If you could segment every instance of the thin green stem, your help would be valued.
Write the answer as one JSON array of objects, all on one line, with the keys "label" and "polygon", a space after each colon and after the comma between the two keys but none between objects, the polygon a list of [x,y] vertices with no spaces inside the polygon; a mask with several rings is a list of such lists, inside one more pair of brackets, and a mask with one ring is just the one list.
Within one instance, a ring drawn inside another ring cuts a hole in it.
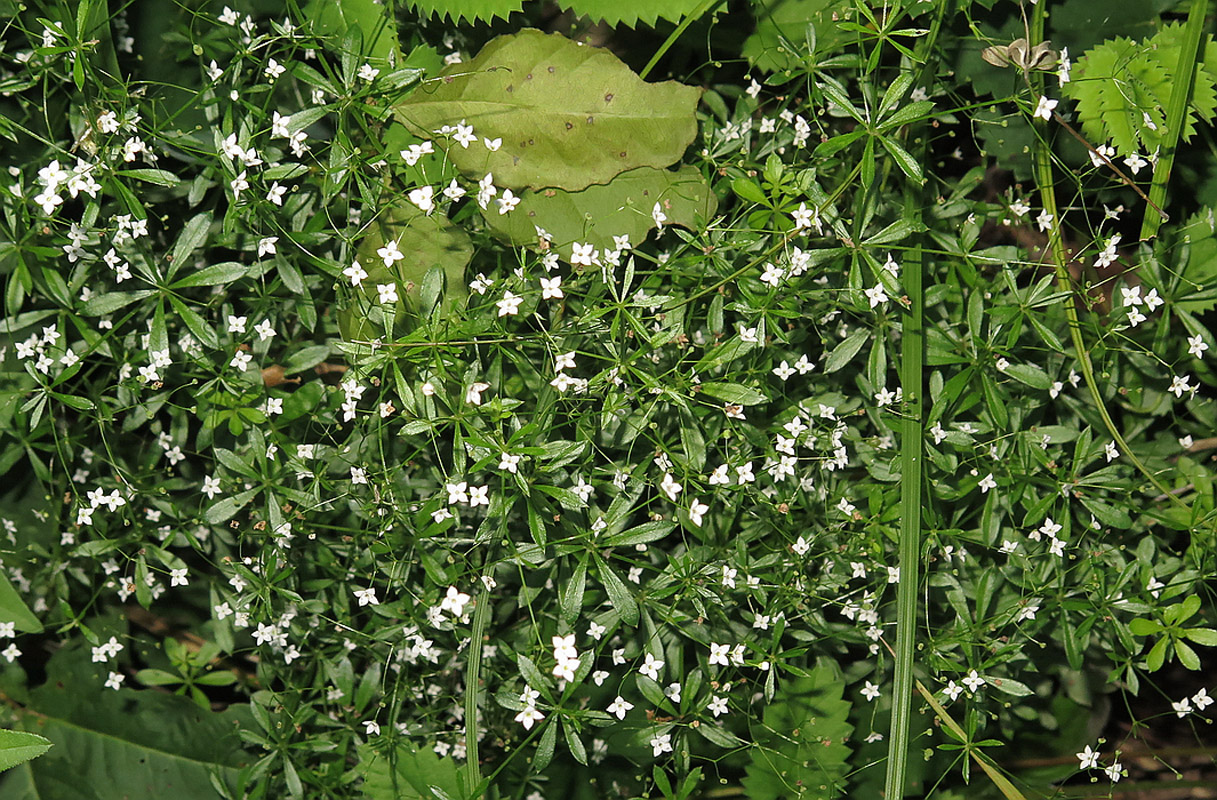
[{"label": "thin green stem", "polygon": [[[1199,67],[1199,52],[1209,5],[1208,0],[1193,0],[1185,26],[1183,42],[1174,74],[1172,89],[1166,110],[1165,127],[1149,193],[1150,207],[1162,208],[1165,204],[1166,192],[1188,107],[1191,101],[1196,72]],[[1163,220],[1161,214],[1151,214],[1148,209],[1144,215],[1140,238],[1143,242],[1155,237]]]},{"label": "thin green stem", "polygon": [[691,13],[684,17],[674,30],[662,44],[639,74],[644,81],[658,62],[683,34],[689,26],[716,5],[722,2],[722,0],[703,0]]},{"label": "thin green stem", "polygon": [[482,643],[489,620],[490,612],[490,593],[483,584],[474,612],[466,671],[465,700],[465,729],[467,790],[471,793],[475,791],[481,782],[480,763],[478,747],[478,709],[480,693],[480,674],[483,647]]},{"label": "thin green stem", "polygon": [[[1100,392],[1093,365],[1085,341],[1076,303],[1071,298],[1077,294],[1067,267],[1069,260],[1063,238],[1060,212],[1056,197],[1049,138],[1048,123],[1038,118],[1034,120],[1038,134],[1034,152],[1034,163],[1037,182],[1043,207],[1053,221],[1048,231],[1048,247],[1060,292],[1068,294],[1071,299],[1065,301],[1065,308],[1071,339],[1081,372],[1094,406],[1121,453],[1162,494],[1179,507],[1187,509],[1188,505],[1172,493],[1158,477],[1149,470],[1127,443],[1110,415],[1107,404]],[[1043,39],[1045,3],[1035,5],[1031,23],[1029,43],[1033,47]],[[1033,91],[1042,90],[1042,75],[1032,75]]]}]

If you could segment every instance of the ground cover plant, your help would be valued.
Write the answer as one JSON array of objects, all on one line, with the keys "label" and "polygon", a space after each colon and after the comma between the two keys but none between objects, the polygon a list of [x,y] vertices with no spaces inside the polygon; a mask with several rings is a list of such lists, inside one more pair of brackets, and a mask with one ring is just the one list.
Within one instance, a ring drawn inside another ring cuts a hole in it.
[{"label": "ground cover plant", "polygon": [[1210,3],[797,0],[718,2],[439,0],[248,3],[86,0],[0,4],[0,132],[7,174],[0,188],[0,701],[0,790],[5,798],[585,798],[1094,797],[1140,789],[1198,793],[1210,789],[1214,562],[1214,351],[1217,57]]}]

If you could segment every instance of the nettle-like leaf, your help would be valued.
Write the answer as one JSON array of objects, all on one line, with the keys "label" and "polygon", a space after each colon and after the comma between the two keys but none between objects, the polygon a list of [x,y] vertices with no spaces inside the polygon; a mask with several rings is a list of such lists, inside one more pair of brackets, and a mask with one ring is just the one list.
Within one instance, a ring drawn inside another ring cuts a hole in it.
[{"label": "nettle-like leaf", "polygon": [[603,185],[594,185],[577,192],[555,189],[529,190],[524,193],[518,206],[509,214],[499,215],[491,208],[485,216],[489,226],[498,236],[515,244],[537,244],[536,226],[552,234],[552,244],[562,250],[573,242],[590,243],[600,250],[614,250],[614,236],[628,235],[631,243],[638,244],[656,224],[652,213],[657,202],[667,219],[665,223],[695,229],[713,216],[718,202],[711,188],[696,168],[686,165],[675,171],[645,167],[624,172]]},{"label": "nettle-like leaf", "polygon": [[[1123,37],[1112,39],[1090,50],[1079,59],[1071,81],[1062,88],[1062,92],[1077,101],[1077,112],[1087,136],[1097,143],[1111,142],[1120,154],[1153,153],[1159,148],[1166,126],[1165,111],[1172,89],[1184,32],[1182,25],[1166,25],[1152,38],[1139,42]],[[1180,138],[1185,141],[1194,134],[1196,122],[1211,120],[1217,111],[1217,44],[1206,36],[1203,61],[1197,72],[1193,93]]]},{"label": "nettle-like leaf", "polygon": [[441,73],[439,82],[421,87],[393,109],[413,133],[430,139],[443,127],[467,121],[481,139],[501,139],[501,148],[492,152],[479,141],[465,147],[449,140],[445,144],[449,158],[466,175],[475,179],[491,173],[497,186],[577,190],[607,182],[622,172],[644,166],[663,168],[679,160],[698,132],[695,110],[700,90],[673,82],[647,84],[609,51],[580,45],[560,35],[527,30],[493,39],[470,63],[450,66]]},{"label": "nettle-like leaf", "polygon": [[521,0],[406,0],[406,5],[415,13],[422,17],[438,17],[454,24],[465,24],[486,23],[498,19],[506,20],[510,14],[523,10]]},{"label": "nettle-like leaf", "polygon": [[609,25],[622,25],[633,27],[641,23],[654,27],[658,19],[676,22],[693,12],[699,4],[701,0],[666,0],[659,2],[652,0],[565,0],[559,4],[562,8],[580,16],[585,16],[594,22],[603,22]]},{"label": "nettle-like leaf", "polygon": [[0,772],[26,762],[43,754],[52,747],[52,743],[44,737],[28,732],[9,730],[0,730]]},{"label": "nettle-like leaf", "polygon": [[826,800],[839,796],[844,789],[847,761],[852,751],[845,743],[854,729],[847,719],[852,704],[843,699],[844,682],[835,664],[822,662],[806,677],[797,678],[785,684],[764,711],[764,726],[755,737],[756,743],[743,785],[749,797],[755,800],[776,800],[780,798],[798,798],[802,800]]}]

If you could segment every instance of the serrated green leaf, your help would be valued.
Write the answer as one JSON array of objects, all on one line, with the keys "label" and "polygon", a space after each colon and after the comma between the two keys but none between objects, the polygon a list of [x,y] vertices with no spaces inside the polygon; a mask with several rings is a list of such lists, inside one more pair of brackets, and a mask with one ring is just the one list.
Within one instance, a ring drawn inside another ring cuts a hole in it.
[{"label": "serrated green leaf", "polygon": [[0,771],[6,770],[40,756],[53,746],[51,742],[45,738],[36,734],[22,731],[8,730],[0,730]]}]

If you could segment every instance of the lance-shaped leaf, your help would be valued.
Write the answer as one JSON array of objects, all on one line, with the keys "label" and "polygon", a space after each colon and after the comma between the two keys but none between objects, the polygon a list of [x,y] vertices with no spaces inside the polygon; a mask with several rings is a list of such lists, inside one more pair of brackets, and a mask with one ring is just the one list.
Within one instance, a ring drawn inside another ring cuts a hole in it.
[{"label": "lance-shaped leaf", "polygon": [[[470,123],[479,139],[465,146],[446,138],[449,158],[468,176],[479,178],[490,172],[497,186],[578,189],[606,182],[622,172],[642,166],[665,167],[678,161],[697,133],[695,110],[700,90],[673,82],[647,84],[609,51],[580,45],[559,35],[528,30],[494,39],[470,63],[450,66],[441,73],[439,82],[422,86],[394,108],[398,116],[415,134],[432,139],[442,127]],[[501,146],[492,152],[482,141],[501,139]]]},{"label": "lance-shaped leaf", "polygon": [[664,223],[697,229],[714,215],[717,200],[711,188],[696,168],[686,165],[675,171],[646,167],[634,169],[616,176],[608,184],[591,186],[576,192],[559,189],[529,190],[523,193],[519,205],[507,215],[499,215],[493,203],[485,214],[488,224],[498,236],[515,244],[537,243],[537,226],[552,234],[552,244],[565,254],[570,243],[591,243],[598,250],[614,249],[614,236],[628,235],[632,244],[639,244],[656,225],[653,212],[657,203],[665,219]]}]

